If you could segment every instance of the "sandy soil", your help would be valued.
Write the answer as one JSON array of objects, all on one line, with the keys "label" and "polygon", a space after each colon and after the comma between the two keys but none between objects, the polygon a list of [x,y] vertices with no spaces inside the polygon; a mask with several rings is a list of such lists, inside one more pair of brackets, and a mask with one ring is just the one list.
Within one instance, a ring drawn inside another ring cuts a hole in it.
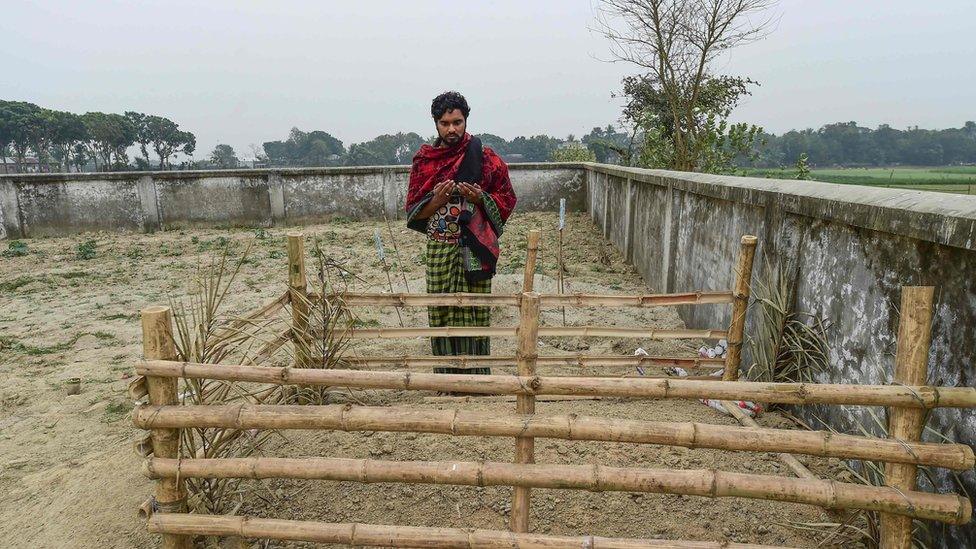
[{"label": "sandy soil", "polygon": [[[134,514],[137,507],[151,492],[151,483],[140,474],[139,459],[128,446],[138,433],[128,422],[127,379],[141,351],[138,309],[184,295],[197,268],[226,244],[239,251],[251,244],[251,254],[227,306],[229,314],[250,310],[280,294],[285,285],[284,229],[265,230],[213,229],[141,235],[98,234],[67,238],[29,240],[27,256],[0,257],[0,547],[151,547],[157,543]],[[791,525],[837,520],[814,507],[746,500],[539,490],[534,492],[532,522],[534,531],[643,537],[746,541],[814,547],[808,532]],[[509,510],[509,489],[267,481],[261,498],[251,499],[240,512],[285,518],[423,525],[504,528]],[[288,444],[275,442],[267,453],[284,456],[313,455],[401,460],[412,459],[512,460],[513,441],[505,439],[457,438],[432,435],[288,432]],[[790,475],[774,456],[665,447],[538,440],[537,462],[697,468]],[[585,216],[571,216],[566,235],[567,291],[632,293],[646,291],[640,277],[602,238]],[[354,290],[385,291],[388,280],[377,264],[372,230],[384,224],[339,222],[302,229],[320,240],[323,250],[361,278],[350,286]],[[539,403],[537,413],[574,413],[654,420],[697,421],[731,425],[735,422],[695,402],[603,400]],[[494,292],[513,292],[520,286],[526,230],[556,225],[551,214],[525,214],[514,217],[503,240],[503,257]],[[632,353],[638,345],[660,354],[692,353],[699,343],[544,338],[540,352]],[[675,310],[569,309],[566,316],[570,324],[681,327]],[[358,394],[370,404],[451,407],[503,411],[515,405],[498,399],[430,400],[430,395]],[[395,229],[410,291],[423,291],[422,237],[397,225]],[[395,341],[360,342],[351,353],[427,354],[426,340]],[[544,234],[537,290],[553,291],[556,264],[554,230]],[[363,310],[360,321],[368,325],[396,325],[393,310]],[[836,461],[801,458],[821,477],[842,475]],[[515,309],[495,309],[492,318],[496,325],[515,324]],[[82,377],[82,394],[66,397],[63,384],[70,377]],[[422,325],[426,318],[423,309],[403,313],[406,325]],[[514,341],[493,340],[493,353],[513,353]],[[95,240],[94,258],[79,259],[79,245]],[[768,413],[760,423],[788,427],[786,419]],[[551,310],[543,314],[543,323],[562,323],[561,311]],[[301,544],[271,544],[267,547],[305,547]],[[545,373],[581,373],[554,369]],[[584,374],[607,374],[593,369]]]}]

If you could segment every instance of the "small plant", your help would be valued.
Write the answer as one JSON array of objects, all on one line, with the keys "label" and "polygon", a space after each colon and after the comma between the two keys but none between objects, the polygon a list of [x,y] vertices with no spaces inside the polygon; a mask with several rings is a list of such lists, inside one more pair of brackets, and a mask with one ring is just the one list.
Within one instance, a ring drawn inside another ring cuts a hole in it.
[{"label": "small plant", "polygon": [[259,228],[254,231],[255,238],[258,240],[267,240],[271,238],[271,235],[266,232],[264,228]]},{"label": "small plant", "polygon": [[808,155],[805,153],[801,153],[799,156],[795,166],[797,172],[795,178],[798,180],[808,180],[810,175],[811,171],[808,164]]},{"label": "small plant", "polygon": [[91,239],[77,245],[76,250],[76,258],[82,260],[90,260],[96,258],[96,250],[97,244],[95,240]]},{"label": "small plant", "polygon": [[26,256],[29,252],[26,242],[15,240],[9,242],[7,250],[3,251],[1,255],[5,258]]},{"label": "small plant", "polygon": [[129,400],[114,400],[109,402],[104,411],[104,415],[102,421],[105,423],[111,423],[124,419],[134,406]]}]

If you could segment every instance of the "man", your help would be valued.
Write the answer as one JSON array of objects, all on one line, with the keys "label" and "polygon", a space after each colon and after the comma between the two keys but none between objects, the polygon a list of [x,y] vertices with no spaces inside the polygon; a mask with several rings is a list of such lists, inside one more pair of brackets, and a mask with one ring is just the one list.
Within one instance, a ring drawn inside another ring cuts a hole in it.
[{"label": "man", "polygon": [[[433,145],[423,145],[413,159],[405,208],[409,227],[427,235],[426,255],[427,293],[489,293],[499,254],[498,239],[516,203],[506,164],[489,148],[482,146],[480,140],[468,134],[466,126],[470,109],[464,97],[456,92],[446,92],[433,99],[431,110],[438,136]],[[458,326],[473,327],[490,326],[490,308],[486,306],[453,307],[453,306],[428,307],[430,327]],[[433,355],[490,355],[490,337],[433,337],[431,341]],[[490,374],[490,368],[434,368],[434,373],[469,373]]]}]

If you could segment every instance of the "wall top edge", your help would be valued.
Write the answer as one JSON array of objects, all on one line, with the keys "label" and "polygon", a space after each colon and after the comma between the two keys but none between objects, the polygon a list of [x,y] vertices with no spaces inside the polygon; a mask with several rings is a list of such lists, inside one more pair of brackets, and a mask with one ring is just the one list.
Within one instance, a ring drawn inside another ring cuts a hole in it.
[{"label": "wall top edge", "polygon": [[807,181],[731,176],[634,168],[601,164],[587,163],[584,168],[589,171],[694,193],[756,206],[778,208],[787,212],[810,217],[842,222],[850,225],[976,251],[976,196],[903,189],[896,189]]},{"label": "wall top edge", "polygon": [[[250,169],[213,170],[97,172],[68,173],[16,174],[0,174],[0,181],[37,183],[96,180],[135,180],[147,176],[158,180],[215,177],[265,177],[269,174],[292,175],[296,176],[337,175],[409,174],[410,165],[331,167],[299,168],[272,168]],[[509,168],[514,171],[524,170],[583,169],[583,163],[510,163]]]}]

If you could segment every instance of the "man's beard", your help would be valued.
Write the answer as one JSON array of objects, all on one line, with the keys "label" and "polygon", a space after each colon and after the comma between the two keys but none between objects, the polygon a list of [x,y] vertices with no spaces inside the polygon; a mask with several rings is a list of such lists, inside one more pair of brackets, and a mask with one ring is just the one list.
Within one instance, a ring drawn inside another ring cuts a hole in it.
[{"label": "man's beard", "polygon": [[455,144],[460,141],[461,137],[460,135],[447,135],[442,138],[442,140],[446,143],[451,144]]}]

